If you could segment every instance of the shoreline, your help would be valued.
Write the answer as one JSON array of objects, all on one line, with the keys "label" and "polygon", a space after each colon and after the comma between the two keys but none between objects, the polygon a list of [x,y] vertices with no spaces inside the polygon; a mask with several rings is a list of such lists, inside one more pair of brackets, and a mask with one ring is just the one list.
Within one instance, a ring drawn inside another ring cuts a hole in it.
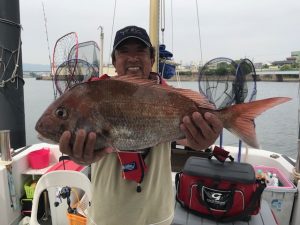
[{"label": "shoreline", "polygon": [[[261,81],[268,82],[299,82],[299,78],[294,78],[282,76],[281,77],[271,76],[263,76],[261,77],[257,77],[257,82]],[[198,76],[194,75],[180,75],[180,81],[185,82],[185,81],[188,82],[198,81]],[[52,77],[48,76],[39,76],[35,77],[24,77],[27,78],[34,78],[37,80],[52,80]],[[211,77],[213,78],[208,80],[211,81],[215,81],[217,80],[222,81],[220,78],[216,77]],[[175,76],[174,76],[171,78],[166,80],[171,81],[177,81],[177,77]],[[253,79],[251,78],[247,78],[248,81],[253,81]],[[235,78],[229,78],[229,80],[233,80]]]},{"label": "shoreline", "polygon": [[[256,81],[259,82],[259,81],[268,82],[299,82],[299,78],[296,77],[294,78],[282,76],[278,78],[279,77],[273,76],[264,76],[260,77],[257,77]],[[198,82],[198,76],[192,75],[180,75],[180,81],[185,81],[189,82],[196,81]],[[215,77],[216,78],[211,77],[213,78],[208,80],[211,81],[221,81],[223,80],[222,79]],[[167,80],[171,81],[177,81],[177,77],[175,76],[174,76],[171,78]],[[247,81],[253,81],[253,79],[251,78],[247,78]],[[234,80],[232,79],[228,78],[230,79],[228,80]],[[223,81],[227,81],[225,80],[224,80]]]}]

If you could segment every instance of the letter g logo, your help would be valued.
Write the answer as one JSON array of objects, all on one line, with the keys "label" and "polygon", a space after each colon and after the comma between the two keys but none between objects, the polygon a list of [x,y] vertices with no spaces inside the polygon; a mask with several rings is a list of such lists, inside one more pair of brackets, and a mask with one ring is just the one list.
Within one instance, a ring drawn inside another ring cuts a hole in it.
[{"label": "letter g logo", "polygon": [[222,195],[221,193],[214,193],[211,195],[212,197],[213,198],[218,201],[219,201]]}]

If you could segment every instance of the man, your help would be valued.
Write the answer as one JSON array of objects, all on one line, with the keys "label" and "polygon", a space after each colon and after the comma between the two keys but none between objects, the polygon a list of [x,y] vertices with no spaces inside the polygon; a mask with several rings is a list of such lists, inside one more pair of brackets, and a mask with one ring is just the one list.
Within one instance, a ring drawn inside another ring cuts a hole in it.
[{"label": "man", "polygon": [[[146,151],[142,155],[147,168],[140,185],[143,191],[137,192],[136,183],[122,178],[122,167],[121,163],[122,159],[121,154],[115,152],[110,147],[99,152],[94,152],[94,147],[96,136],[93,132],[88,134],[83,130],[78,130],[73,148],[69,146],[70,136],[70,131],[64,132],[60,140],[60,148],[61,152],[67,154],[76,162],[83,164],[92,164],[92,174],[93,196],[91,207],[89,214],[89,223],[101,225],[131,225],[135,224],[139,225],[150,224],[168,225],[172,222],[174,214],[174,198],[172,186],[171,169],[171,161],[170,163],[171,150],[170,143],[162,143]],[[128,26],[116,32],[112,54],[112,61],[118,76],[122,76],[126,75],[142,77],[146,79],[151,79],[156,78],[156,74],[150,72],[155,60],[155,51],[151,44],[149,37],[146,31],[142,28],[134,26]],[[191,117],[185,116],[180,127],[187,137],[182,143],[196,150],[201,150],[206,148],[212,144],[218,136],[222,128],[221,122],[212,113],[207,113],[203,116],[196,111]]]}]

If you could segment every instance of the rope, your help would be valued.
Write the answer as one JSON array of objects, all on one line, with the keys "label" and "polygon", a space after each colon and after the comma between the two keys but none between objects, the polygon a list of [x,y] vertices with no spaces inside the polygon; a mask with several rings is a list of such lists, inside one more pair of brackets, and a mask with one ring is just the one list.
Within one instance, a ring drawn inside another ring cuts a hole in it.
[{"label": "rope", "polygon": [[47,20],[45,12],[44,4],[43,0],[41,3],[42,3],[43,13],[44,19],[45,31],[47,43],[48,50],[48,54],[50,66],[50,75],[52,78],[52,83],[54,95],[54,99],[58,98],[57,97],[57,92],[58,92],[55,87],[54,81],[53,77],[54,79],[54,74],[52,70],[53,66],[52,65],[50,49],[49,44],[48,32],[47,25]]},{"label": "rope", "polygon": [[162,40],[162,44],[164,44],[164,39],[165,23],[165,0],[161,0],[161,24]]},{"label": "rope", "polygon": [[[73,207],[78,208],[76,207],[80,208],[86,218],[89,216],[85,213],[86,208],[87,210],[88,205],[84,206],[82,206],[81,199],[80,201],[79,196],[77,190],[75,188],[71,188],[71,192],[73,191],[75,193],[77,201]],[[84,197],[80,198],[83,199],[83,198]],[[89,199],[88,201],[90,201]]]},{"label": "rope", "polygon": [[[107,55],[109,55],[108,59],[108,63],[110,60],[110,56],[111,56],[110,54],[112,50],[113,37],[114,25],[115,21],[116,11],[117,0],[115,0],[114,6],[113,19],[111,33],[110,48],[109,54]],[[109,68],[109,65],[107,68],[107,75],[109,71],[108,72]]]},{"label": "rope", "polygon": [[1,18],[0,17],[0,22],[5,23],[9,25],[15,26],[19,28],[22,28],[21,24],[19,24],[13,21]]},{"label": "rope", "polygon": [[173,38],[174,34],[173,23],[173,1],[169,1],[171,2],[171,37],[172,49],[172,53],[174,50],[174,43]]},{"label": "rope", "polygon": [[[10,61],[11,61],[14,54],[17,53],[17,55],[14,69],[11,75],[7,80],[1,80],[0,83],[0,88],[4,88],[8,82],[13,83],[17,82],[17,90],[18,88],[19,82],[19,78],[22,82],[24,86],[24,82],[25,83],[22,77],[17,74],[17,72],[19,65],[18,66],[19,61],[21,44],[21,29],[20,30],[18,47],[17,50],[10,50],[4,47],[0,47],[2,48],[2,51],[0,57],[0,68],[1,70],[1,65],[3,65],[3,73],[1,77],[1,79],[3,79],[6,71],[7,67],[3,61],[4,51],[10,52],[10,56],[8,60],[7,59],[8,65]],[[0,22],[3,23],[13,26],[17,27],[17,28],[22,28],[21,24],[17,23],[13,21],[1,18],[0,17]]]},{"label": "rope", "polygon": [[[43,13],[44,19],[45,30],[47,43],[48,47],[47,45],[48,49],[48,56],[50,64],[50,68],[52,68],[51,56],[50,53],[49,40],[48,35],[47,24],[47,20],[45,12],[44,3],[42,2]],[[52,71],[51,72],[52,74]]]},{"label": "rope", "polygon": [[200,26],[199,17],[198,2],[198,1],[199,0],[196,0],[196,7],[197,17],[198,27],[199,41],[200,48],[201,60],[201,67],[203,64],[202,49],[201,38]]},{"label": "rope", "polygon": [[164,79],[164,74],[166,62],[166,59],[165,58],[161,58],[160,61],[162,64],[163,62],[162,72],[161,70],[161,75]]},{"label": "rope", "polygon": [[[9,64],[13,57],[16,52],[17,54],[17,55],[14,69],[11,75],[7,80],[1,80],[0,83],[0,88],[4,88],[8,82],[13,83],[17,82],[16,83],[16,89],[18,89],[19,85],[19,78],[22,82],[24,86],[24,82],[25,83],[22,77],[17,74],[17,72],[19,65],[20,52],[21,44],[21,28],[20,30],[19,41],[17,50],[10,50],[4,47],[0,47],[2,50],[0,57],[0,62],[3,66],[3,73],[1,77],[1,79],[3,79],[6,71],[7,67],[3,61],[4,51],[6,51],[10,52],[10,56],[8,60],[7,59],[7,64]],[[2,22],[6,23],[10,25],[17,26],[17,27],[22,28],[20,24],[15,23],[15,22],[0,18],[0,22]]]},{"label": "rope", "polygon": [[176,70],[176,77],[177,83],[177,87],[181,88],[182,87],[180,77],[179,72],[180,71]]},{"label": "rope", "polygon": [[299,181],[300,179],[300,173],[297,172],[295,168],[293,168],[293,175],[295,180]]}]

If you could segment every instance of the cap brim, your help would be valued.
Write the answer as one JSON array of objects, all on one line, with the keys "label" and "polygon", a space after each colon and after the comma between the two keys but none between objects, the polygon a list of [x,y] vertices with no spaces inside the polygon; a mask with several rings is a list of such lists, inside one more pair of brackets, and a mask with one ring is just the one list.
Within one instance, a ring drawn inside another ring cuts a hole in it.
[{"label": "cap brim", "polygon": [[122,39],[118,42],[117,41],[117,45],[116,43],[114,47],[113,48],[113,52],[121,43],[130,38],[134,38],[139,40],[143,42],[145,44],[146,44],[147,47],[151,47],[152,46],[151,43],[148,42],[139,37],[135,36],[128,36]]}]

